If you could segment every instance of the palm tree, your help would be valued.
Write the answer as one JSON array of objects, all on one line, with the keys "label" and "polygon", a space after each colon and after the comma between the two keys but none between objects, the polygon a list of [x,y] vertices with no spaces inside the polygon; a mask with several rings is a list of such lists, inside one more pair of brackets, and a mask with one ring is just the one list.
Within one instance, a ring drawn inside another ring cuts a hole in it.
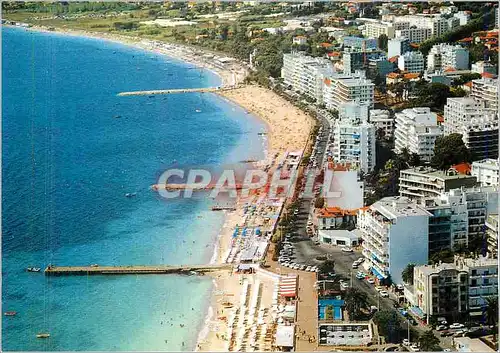
[{"label": "palm tree", "polygon": [[498,297],[490,297],[492,298],[487,298],[486,315],[486,319],[488,324],[493,326],[494,337],[494,341],[496,341],[496,333],[499,315],[498,306]]},{"label": "palm tree", "polygon": [[423,351],[435,351],[440,341],[439,340],[434,334],[431,329],[422,334],[419,338],[420,349]]},{"label": "palm tree", "polygon": [[345,297],[346,309],[349,315],[349,320],[356,320],[360,318],[362,309],[368,309],[368,302],[366,293],[362,292],[358,289],[354,288],[349,288],[346,293]]}]

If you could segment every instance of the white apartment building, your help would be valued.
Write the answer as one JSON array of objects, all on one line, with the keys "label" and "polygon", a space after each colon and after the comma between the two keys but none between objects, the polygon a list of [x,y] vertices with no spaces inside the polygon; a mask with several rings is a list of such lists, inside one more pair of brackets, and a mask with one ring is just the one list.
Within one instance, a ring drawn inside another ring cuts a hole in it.
[{"label": "white apartment building", "polygon": [[485,108],[486,101],[479,101],[469,97],[462,97],[460,98],[448,98],[444,110],[445,121],[443,125],[445,134],[457,133],[462,134],[462,138],[465,144],[470,150],[474,159],[498,158],[498,114],[495,108]]},{"label": "white apartment building", "polygon": [[442,263],[434,265],[415,266],[414,271],[413,297],[414,301],[412,304],[419,307],[426,316],[428,324],[431,316],[442,316],[452,318],[454,322],[467,312],[468,300],[468,274],[466,270],[458,267],[452,263]]},{"label": "white apartment building", "polygon": [[366,108],[361,105],[351,102],[339,106],[339,118],[335,122],[333,130],[333,147],[332,156],[335,163],[349,163],[365,173],[372,171],[375,166],[376,160],[376,148],[375,144],[376,138],[374,125],[367,122],[367,113]]},{"label": "white apartment building", "polygon": [[475,161],[472,163],[471,174],[472,175],[477,177],[477,181],[483,186],[499,186],[499,159],[483,159],[485,160]]},{"label": "white apartment building", "polygon": [[339,110],[339,108],[342,104],[354,101],[354,102],[367,105],[372,108],[374,104],[374,85],[371,80],[364,78],[345,78],[345,76],[340,76],[332,77],[334,76],[324,79],[323,92],[323,97],[326,108],[334,110]]},{"label": "white apartment building", "polygon": [[467,11],[460,11],[454,14],[455,19],[456,18],[458,18],[460,27],[461,26],[466,25],[470,20],[471,16],[469,12]]},{"label": "white apartment building", "polygon": [[[353,210],[363,207],[364,187],[364,183],[360,180],[358,171],[354,165],[352,169],[350,163],[341,164],[331,163],[326,163],[324,178],[324,188],[323,192],[328,192],[325,196],[326,207],[336,207],[342,210]],[[343,216],[349,217],[352,216],[347,213]],[[355,215],[353,217],[355,220]]]},{"label": "white apartment building", "polygon": [[457,258],[458,266],[465,269],[468,273],[468,305],[469,315],[472,317],[482,316],[486,318],[484,312],[488,304],[488,299],[497,298],[498,296],[498,263],[497,259],[480,257],[475,259],[471,258]]},{"label": "white apartment building", "polygon": [[440,15],[427,15],[417,14],[419,15],[414,15],[396,16],[394,19],[395,22],[406,22],[409,24],[409,28],[413,27],[420,28],[429,28],[431,31],[431,36],[434,37],[440,36],[445,33],[449,31],[455,29],[449,27],[448,20]]},{"label": "white apartment building", "polygon": [[488,252],[492,258],[497,258],[498,248],[499,224],[499,216],[498,212],[489,214],[487,218],[485,223],[486,229],[486,234],[488,246]]},{"label": "white apartment building", "polygon": [[384,133],[384,137],[389,138],[393,136],[394,130],[394,118],[390,116],[390,114],[388,110],[377,109],[373,109],[369,111],[369,122],[375,126],[376,130],[381,129]]},{"label": "white apartment building", "polygon": [[424,58],[421,52],[408,52],[398,57],[398,68],[402,71],[406,71],[410,73],[422,73],[424,70]]},{"label": "white apartment building", "polygon": [[292,43],[298,45],[306,45],[307,43],[307,37],[303,36],[294,36],[293,39]]},{"label": "white apartment building", "polygon": [[374,20],[365,22],[363,32],[362,30],[363,35],[367,38],[379,38],[380,35],[385,34],[389,39],[394,38],[395,34],[395,29],[393,23],[382,22]]},{"label": "white apartment building", "polygon": [[334,70],[332,64],[329,60],[321,58],[315,58],[298,53],[283,54],[283,66],[281,72],[281,76],[283,79],[286,86],[290,85],[296,91],[315,99],[321,103],[323,100],[323,83],[324,77],[334,74]]},{"label": "white apartment building", "polygon": [[459,45],[452,45],[441,43],[433,46],[430,51],[427,57],[427,70],[431,72],[442,70],[450,68],[457,70],[461,70],[468,69],[469,65],[469,50]]},{"label": "white apartment building", "polygon": [[406,148],[410,153],[414,153],[419,155],[422,161],[429,162],[434,154],[434,148],[436,139],[443,134],[442,126],[438,125],[437,114],[430,111],[429,107],[420,107],[418,108],[406,109],[396,114],[394,135],[395,141],[395,146],[394,151],[399,154]]},{"label": "white apartment building", "polygon": [[409,42],[418,44],[423,42],[431,38],[432,36],[432,31],[430,28],[420,27],[412,27],[410,28],[409,28],[397,30],[395,32],[396,37],[403,37],[408,38]]},{"label": "white apartment building", "polygon": [[410,51],[410,39],[406,37],[402,36],[398,36],[398,37],[388,40],[388,57],[390,58],[396,56],[400,56],[409,51]]},{"label": "white apartment building", "polygon": [[498,92],[498,80],[489,78],[484,78],[480,79],[474,80],[472,82],[471,95],[474,99],[485,102],[487,108],[498,109],[498,101],[499,97]]},{"label": "white apartment building", "polygon": [[426,264],[428,260],[428,229],[430,213],[406,198],[397,196],[384,198],[376,202],[366,209],[359,210],[357,227],[360,231],[363,241],[363,255],[365,259],[363,267],[375,275],[381,282],[390,276],[393,283],[402,284],[401,273],[408,263],[421,264]]},{"label": "white apartment building", "polygon": [[497,71],[496,66],[488,62],[481,61],[477,61],[479,62],[473,63],[472,62],[471,69],[472,72],[481,74],[486,73],[496,75]]},{"label": "white apartment building", "polygon": [[451,168],[447,171],[440,171],[427,167],[417,167],[400,171],[399,186],[399,192],[401,196],[407,197],[411,200],[426,206],[426,201],[433,198],[438,197],[443,193],[451,190],[463,187],[473,187],[477,185],[477,181],[476,177],[468,175],[460,174]]}]

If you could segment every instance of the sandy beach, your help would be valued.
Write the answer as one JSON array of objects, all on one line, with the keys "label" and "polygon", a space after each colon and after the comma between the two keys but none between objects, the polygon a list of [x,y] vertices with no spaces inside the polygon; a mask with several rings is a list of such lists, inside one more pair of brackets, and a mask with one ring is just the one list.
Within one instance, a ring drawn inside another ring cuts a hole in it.
[{"label": "sandy beach", "polygon": [[[156,42],[135,37],[112,34],[56,29],[56,32],[68,35],[92,37],[126,44],[163,54],[215,72],[221,77],[223,87],[239,85],[235,89],[220,91],[221,96],[239,105],[267,124],[268,160],[280,158],[287,152],[304,150],[314,122],[312,118],[272,91],[255,85],[240,86],[247,74],[246,65],[230,60],[223,64],[225,59],[197,48]],[[206,320],[206,326],[200,334],[196,349],[200,351],[228,351],[230,342],[226,333],[231,330],[228,323],[230,314],[234,320],[258,322],[265,327],[270,319],[269,309],[275,281],[271,278],[254,274],[238,274],[226,272],[221,272],[214,275],[214,291],[211,300],[211,309]],[[239,201],[234,211],[226,211],[226,218],[215,248],[216,255],[212,260],[217,263],[226,263],[232,245],[234,227],[243,225],[248,217],[243,210],[244,206],[258,201],[256,197],[251,198]],[[253,298],[258,297],[257,311],[253,313],[251,308],[241,311],[242,304],[239,299],[242,294]],[[258,332],[258,336],[262,338],[259,344],[260,351],[270,343],[264,340],[265,333]],[[32,27],[27,30],[49,31],[39,27]],[[262,203],[259,207],[265,212],[269,207]]]}]

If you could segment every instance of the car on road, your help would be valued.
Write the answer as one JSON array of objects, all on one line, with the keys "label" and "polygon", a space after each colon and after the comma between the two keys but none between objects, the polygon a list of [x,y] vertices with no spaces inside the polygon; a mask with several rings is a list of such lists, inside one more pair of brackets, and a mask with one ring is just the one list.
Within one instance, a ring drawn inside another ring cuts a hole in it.
[{"label": "car on road", "polygon": [[307,266],[305,269],[305,271],[309,271],[307,272],[311,271],[311,266]]},{"label": "car on road", "polygon": [[349,284],[345,282],[344,282],[342,283],[341,283],[340,287],[341,289],[346,290],[348,287],[349,289]]},{"label": "car on road", "polygon": [[356,276],[357,279],[361,280],[365,278],[364,274],[359,274],[359,272]]},{"label": "car on road", "polygon": [[404,346],[408,346],[410,343],[411,342],[407,339],[403,339],[403,342],[402,342]]},{"label": "car on road", "polygon": [[346,252],[353,252],[353,249],[349,247],[345,246],[341,248],[341,251]]},{"label": "car on road", "polygon": [[361,257],[357,259],[358,264],[359,263],[363,263],[365,259],[362,257]]},{"label": "car on road", "polygon": [[371,278],[368,278],[366,281],[368,282],[366,283],[373,284],[375,283],[375,280]]},{"label": "car on road", "polygon": [[460,323],[454,323],[449,326],[451,330],[452,329],[458,329],[463,328],[466,326]]},{"label": "car on road", "polygon": [[438,325],[436,328],[437,331],[441,331],[446,330],[449,328],[445,325]]},{"label": "car on road", "polygon": [[387,291],[383,290],[379,292],[380,296],[385,298],[389,297],[389,293]]},{"label": "car on road", "polygon": [[380,292],[384,290],[384,288],[380,286],[375,286],[375,290],[378,292]]},{"label": "car on road", "polygon": [[356,262],[352,264],[352,268],[355,269],[359,268],[358,267],[358,265]]},{"label": "car on road", "polygon": [[462,329],[460,330],[459,330],[455,332],[454,331],[453,337],[460,337],[467,333],[469,331],[466,329]]},{"label": "car on road", "polygon": [[441,337],[447,337],[453,335],[453,332],[449,331],[442,331],[440,334]]},{"label": "car on road", "polygon": [[300,268],[300,270],[305,270],[306,269],[306,265],[301,265]]}]

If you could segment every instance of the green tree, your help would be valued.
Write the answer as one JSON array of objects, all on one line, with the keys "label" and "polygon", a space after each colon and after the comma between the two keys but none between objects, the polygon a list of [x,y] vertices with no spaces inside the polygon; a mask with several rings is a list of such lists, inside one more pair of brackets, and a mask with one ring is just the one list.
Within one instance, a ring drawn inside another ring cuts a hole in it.
[{"label": "green tree", "polygon": [[498,323],[498,297],[490,297],[492,298],[487,298],[486,315],[486,319],[488,324],[494,326],[494,330],[492,331],[496,332],[496,327]]},{"label": "green tree", "polygon": [[461,134],[454,133],[446,136],[441,136],[436,139],[434,151],[434,155],[431,160],[431,166],[440,170],[447,170],[450,166],[461,163],[471,161],[471,153],[465,145]]},{"label": "green tree", "polygon": [[378,38],[378,47],[382,50],[386,51],[388,47],[388,36],[385,34],[381,34]]},{"label": "green tree", "polygon": [[429,330],[425,332],[420,336],[418,341],[420,345],[420,349],[423,351],[437,351],[439,347],[438,346],[440,341],[439,340],[434,334],[432,330]]},{"label": "green tree", "polygon": [[402,272],[402,278],[404,282],[409,284],[412,285],[413,285],[414,281],[414,270],[415,264],[408,264]]},{"label": "green tree", "polygon": [[419,86],[416,90],[416,94],[417,98],[413,102],[414,106],[437,108],[442,109],[446,103],[448,97],[452,96],[449,86],[441,83],[427,83]]},{"label": "green tree", "polygon": [[392,310],[382,310],[384,311],[379,311],[374,315],[373,320],[377,325],[378,329],[380,335],[384,336],[388,342],[399,342],[401,326],[402,321],[400,315],[396,311]]},{"label": "green tree", "polygon": [[325,273],[334,272],[335,266],[335,262],[332,260],[326,260],[318,267],[319,271],[319,273]]},{"label": "green tree", "polygon": [[316,198],[316,199],[314,204],[315,208],[323,208],[325,204],[325,201],[323,197],[320,197]]},{"label": "green tree", "polygon": [[363,310],[368,310],[368,298],[366,293],[359,290],[359,289],[350,287],[347,290],[344,297],[345,301],[345,307],[349,315],[349,320],[361,320],[363,315]]},{"label": "green tree", "polygon": [[415,167],[420,165],[421,164],[421,160],[419,155],[415,153],[412,153],[409,158],[408,162],[410,166]]}]

